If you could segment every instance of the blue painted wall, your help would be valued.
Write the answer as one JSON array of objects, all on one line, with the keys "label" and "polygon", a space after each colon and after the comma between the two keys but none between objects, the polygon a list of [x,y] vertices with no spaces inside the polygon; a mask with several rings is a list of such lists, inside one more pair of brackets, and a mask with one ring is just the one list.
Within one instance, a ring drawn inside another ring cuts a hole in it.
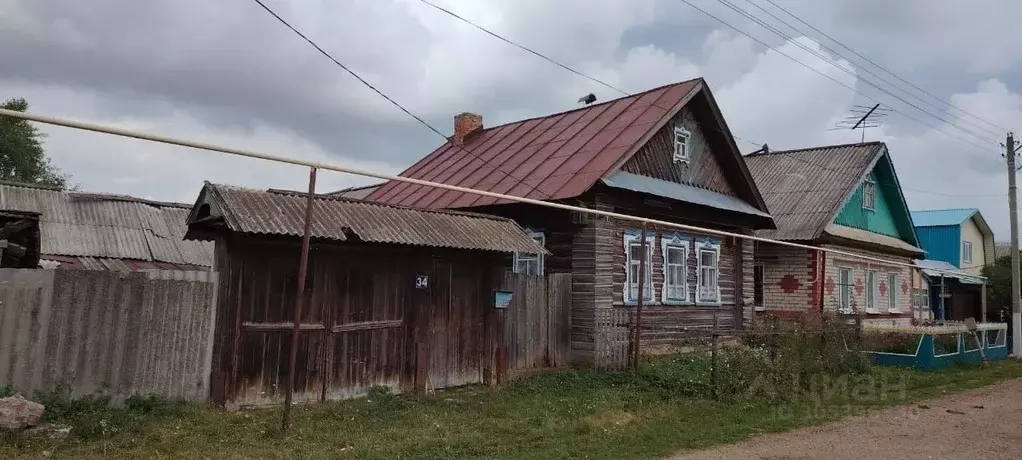
[{"label": "blue painted wall", "polygon": [[961,246],[961,225],[949,226],[916,227],[916,232],[919,238],[921,246],[927,252],[925,258],[933,260],[945,261],[960,268]]}]

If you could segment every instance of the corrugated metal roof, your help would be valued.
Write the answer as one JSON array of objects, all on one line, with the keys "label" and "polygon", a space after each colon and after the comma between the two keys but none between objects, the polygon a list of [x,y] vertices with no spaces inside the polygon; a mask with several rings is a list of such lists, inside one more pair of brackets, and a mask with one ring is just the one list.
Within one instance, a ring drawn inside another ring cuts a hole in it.
[{"label": "corrugated metal roof", "polygon": [[47,187],[2,183],[0,187],[0,209],[39,212],[40,216],[41,254],[105,258],[117,258],[207,266],[212,265],[213,247],[212,243],[183,240],[187,210],[178,205],[131,198],[121,195],[90,194],[60,191]]},{"label": "corrugated metal roof", "polygon": [[776,223],[777,230],[763,230],[756,233],[762,236],[784,240],[813,240],[819,237],[877,157],[886,148],[881,141],[855,144],[838,145],[795,150],[751,154],[745,157],[746,163]]},{"label": "corrugated metal roof", "polygon": [[915,260],[915,265],[921,269],[924,274],[932,278],[940,278],[942,273],[947,278],[956,278],[967,284],[982,284],[986,277],[943,272],[939,270],[953,271],[957,272],[961,270],[951,264],[943,261],[928,259]]},{"label": "corrugated metal roof", "polygon": [[[368,242],[401,244],[510,252],[543,252],[520,226],[508,219],[464,212],[419,209],[318,195],[315,201],[311,233],[311,237],[343,241],[354,239]],[[197,206],[209,203],[212,215],[222,215],[229,230],[234,232],[296,236],[302,236],[306,202],[306,194],[298,192],[264,191],[207,183],[201,194]]]},{"label": "corrugated metal roof", "polygon": [[969,219],[980,210],[974,208],[969,208],[967,209],[949,209],[923,210],[911,211],[912,220],[916,227],[959,225]]},{"label": "corrugated metal roof", "polygon": [[1010,256],[1011,252],[1011,242],[996,242],[994,248],[995,254],[995,258],[999,259],[1006,256]]},{"label": "corrugated metal roof", "polygon": [[[583,108],[488,128],[473,136],[460,148],[447,142],[401,174],[402,176],[541,200],[565,199],[577,196],[589,189],[627,154],[631,153],[640,141],[661,122],[671,115],[671,109],[682,103],[690,93],[703,87],[701,78],[661,87],[630,96]],[[367,199],[387,203],[428,208],[461,208],[505,203],[505,200],[405,183],[390,181],[371,194]]]},{"label": "corrugated metal roof", "polygon": [[769,218],[769,214],[759,210],[746,202],[738,198],[721,194],[713,191],[684,184],[657,179],[622,171],[618,171],[601,180],[608,186],[623,189],[655,195],[695,204]]}]

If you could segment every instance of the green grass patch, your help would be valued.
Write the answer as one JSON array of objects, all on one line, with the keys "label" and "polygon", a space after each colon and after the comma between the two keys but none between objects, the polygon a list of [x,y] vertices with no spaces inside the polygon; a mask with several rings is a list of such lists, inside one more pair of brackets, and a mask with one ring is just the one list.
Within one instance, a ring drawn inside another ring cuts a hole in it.
[{"label": "green grass patch", "polygon": [[[678,450],[733,442],[753,435],[821,423],[857,413],[1022,377],[1022,362],[1001,362],[977,368],[957,368],[934,373],[890,368],[859,369],[855,363],[809,365],[782,348],[776,361],[756,359],[755,350],[727,355],[729,382],[745,382],[741,392],[737,383],[731,383],[713,400],[710,366],[704,355],[664,356],[645,362],[639,374],[580,371],[553,372],[522,379],[498,390],[475,386],[442,391],[426,398],[375,391],[367,398],[295,408],[293,426],[285,435],[279,431],[280,409],[222,412],[199,405],[177,404],[157,398],[136,398],[117,410],[101,406],[94,399],[76,403],[63,395],[53,395],[50,402],[63,409],[53,420],[74,425],[72,438],[64,441],[23,440],[9,434],[0,435],[0,458],[160,458],[292,458],[296,459],[525,458],[546,459],[589,458],[657,458]],[[747,391],[751,385],[786,384],[787,378],[799,378],[799,392]],[[801,367],[793,372],[789,367],[798,361]]]}]

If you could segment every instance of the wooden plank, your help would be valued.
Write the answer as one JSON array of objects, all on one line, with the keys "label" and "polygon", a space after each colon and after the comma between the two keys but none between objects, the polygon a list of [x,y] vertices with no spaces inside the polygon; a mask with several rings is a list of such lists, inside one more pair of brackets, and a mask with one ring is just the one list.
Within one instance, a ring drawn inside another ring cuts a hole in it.
[{"label": "wooden plank", "polygon": [[337,325],[336,325],[331,328],[331,332],[337,333],[340,332],[346,332],[372,330],[399,328],[404,326],[404,322],[403,318],[398,320],[387,320],[367,321]]},{"label": "wooden plank", "polygon": [[[288,332],[293,330],[293,322],[287,322],[265,323],[249,322],[242,322],[242,330],[247,331],[274,332]],[[326,330],[326,326],[322,324],[316,324],[304,323],[299,326],[300,331],[321,331]]]}]

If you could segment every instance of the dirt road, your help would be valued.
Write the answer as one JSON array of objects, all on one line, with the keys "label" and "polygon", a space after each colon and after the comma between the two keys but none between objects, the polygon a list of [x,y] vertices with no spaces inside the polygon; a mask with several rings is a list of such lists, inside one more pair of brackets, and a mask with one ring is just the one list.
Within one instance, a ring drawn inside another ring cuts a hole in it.
[{"label": "dirt road", "polygon": [[1022,378],[942,398],[890,409],[865,416],[853,417],[819,427],[798,429],[787,433],[765,435],[734,444],[702,451],[681,452],[669,460],[741,460],[820,459],[837,460],[977,458],[975,459],[1022,459]]}]

